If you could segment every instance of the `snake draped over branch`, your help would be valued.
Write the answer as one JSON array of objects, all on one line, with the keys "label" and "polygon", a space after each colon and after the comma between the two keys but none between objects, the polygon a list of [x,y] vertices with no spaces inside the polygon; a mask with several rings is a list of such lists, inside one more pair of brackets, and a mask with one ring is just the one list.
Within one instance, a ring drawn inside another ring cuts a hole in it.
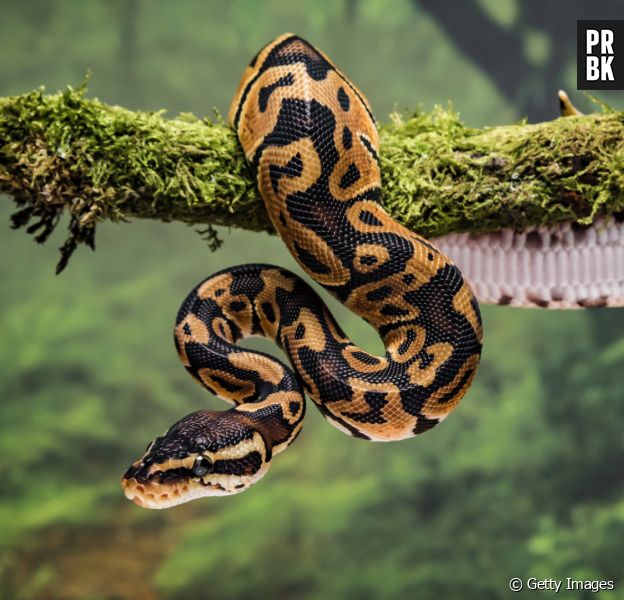
[{"label": "snake draped over branch", "polygon": [[[275,455],[287,448],[300,433],[305,411],[304,394],[309,396],[329,423],[351,436],[374,441],[405,440],[433,428],[457,406],[475,377],[482,347],[482,327],[477,299],[459,269],[441,250],[459,258],[480,300],[505,304],[563,307],[582,304],[584,289],[573,283],[583,256],[559,269],[563,281],[555,279],[549,247],[577,242],[577,251],[591,257],[608,244],[612,232],[592,234],[558,224],[554,229],[487,234],[483,237],[455,234],[432,243],[396,222],[382,209],[378,134],[372,112],[363,94],[324,54],[296,35],[284,34],[263,48],[246,67],[229,112],[229,122],[237,133],[273,225],[304,272],[377,330],[386,348],[384,356],[375,356],[351,343],[316,292],[300,277],[275,265],[251,264],[226,269],[200,282],[185,299],[176,318],[174,338],[182,364],[202,386],[234,406],[226,411],[199,410],[181,419],[148,445],[144,455],[129,468],[122,480],[125,495],[141,507],[167,508],[199,497],[234,494],[245,490],[265,476]],[[272,338],[287,354],[291,367],[269,355],[235,345],[240,339],[256,335]],[[608,304],[620,303],[622,294],[609,288],[592,290]]]}]

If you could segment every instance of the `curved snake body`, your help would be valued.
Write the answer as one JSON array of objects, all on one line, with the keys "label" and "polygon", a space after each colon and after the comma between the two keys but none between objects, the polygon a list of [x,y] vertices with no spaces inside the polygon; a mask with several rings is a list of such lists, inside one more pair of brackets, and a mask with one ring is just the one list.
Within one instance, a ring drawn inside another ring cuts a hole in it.
[{"label": "curved snake body", "polygon": [[[299,277],[275,266],[254,264],[227,269],[201,282],[186,298],[176,319],[175,342],[184,366],[201,385],[235,406],[224,413],[204,410],[187,416],[150,444],[144,456],[130,467],[122,482],[127,496],[144,507],[163,508],[202,496],[238,493],[264,476],[274,455],[286,448],[300,432],[304,413],[304,391],[333,426],[355,437],[379,441],[401,440],[429,430],[445,418],[467,391],[479,364],[482,330],[478,304],[458,269],[429,242],[392,220],[381,207],[377,132],[370,108],[360,91],[320,52],[297,36],[285,34],[262,49],[247,67],[228,115],[257,179],[258,187],[275,228],[305,272],[378,330],[386,349],[385,356],[374,356],[353,344],[340,328],[319,296]],[[236,346],[238,339],[258,334],[275,340],[289,356],[293,369],[271,356]]]}]

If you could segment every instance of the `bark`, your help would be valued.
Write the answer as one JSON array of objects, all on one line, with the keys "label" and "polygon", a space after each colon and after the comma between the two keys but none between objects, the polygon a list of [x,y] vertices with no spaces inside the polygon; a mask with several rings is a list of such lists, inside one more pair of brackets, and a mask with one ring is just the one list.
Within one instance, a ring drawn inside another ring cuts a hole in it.
[{"label": "bark", "polygon": [[[169,120],[161,113],[135,112],[84,97],[84,88],[69,90],[52,96],[36,91],[0,100],[0,192],[11,196],[19,207],[12,217],[13,227],[23,227],[40,242],[46,241],[64,210],[70,214],[69,235],[61,251],[60,271],[79,242],[93,246],[96,226],[100,221],[145,218],[201,224],[212,247],[220,244],[212,225],[223,225],[259,231],[272,229],[234,133],[221,121],[201,120],[186,114]],[[624,212],[624,114],[604,107],[603,113],[554,120],[536,124],[521,123],[484,129],[468,128],[451,109],[436,108],[433,112],[401,117],[393,114],[391,122],[380,127],[383,200],[388,212],[404,225],[427,236],[463,231],[491,231],[506,227],[522,228],[570,219],[588,225],[598,215]]]}]

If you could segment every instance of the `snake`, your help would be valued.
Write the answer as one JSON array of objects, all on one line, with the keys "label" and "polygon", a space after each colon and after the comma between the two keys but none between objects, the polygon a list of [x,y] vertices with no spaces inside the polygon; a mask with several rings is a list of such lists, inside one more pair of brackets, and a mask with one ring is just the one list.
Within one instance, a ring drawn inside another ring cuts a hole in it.
[{"label": "snake", "polygon": [[[473,382],[481,356],[483,329],[477,297],[460,269],[441,248],[457,245],[481,247],[481,238],[429,240],[399,224],[383,210],[378,135],[370,105],[364,95],[325,54],[295,34],[284,34],[262,48],[246,67],[228,113],[228,121],[236,133],[273,226],[305,274],[377,330],[385,349],[384,355],[374,355],[352,343],[314,288],[302,277],[275,265],[251,264],[227,268],[201,281],[182,302],[174,326],[174,341],[182,365],[202,387],[233,406],[225,411],[199,410],[179,420],[148,445],[143,455],[130,466],[121,480],[125,495],[139,506],[156,509],[169,508],[201,497],[231,495],[247,490],[267,474],[274,457],[291,445],[302,429],[307,395],[330,424],[354,438],[388,442],[409,439],[432,429],[455,409]],[[248,336],[265,336],[284,350],[290,364],[237,343]],[[479,283],[485,301],[509,304],[520,295]],[[503,250],[519,246],[502,232],[494,238]],[[472,266],[476,279],[488,270]],[[466,265],[476,261],[463,257]]]}]

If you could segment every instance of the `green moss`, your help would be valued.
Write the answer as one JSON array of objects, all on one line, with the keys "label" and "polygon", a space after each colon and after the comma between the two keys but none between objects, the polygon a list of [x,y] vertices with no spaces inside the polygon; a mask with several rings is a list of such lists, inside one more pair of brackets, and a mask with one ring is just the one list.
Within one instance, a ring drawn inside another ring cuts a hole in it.
[{"label": "green moss", "polygon": [[[59,267],[63,267],[78,243],[92,244],[96,224],[105,219],[117,221],[134,217],[181,221],[208,226],[204,233],[213,246],[219,244],[211,224],[271,231],[271,227],[234,133],[221,121],[201,120],[187,114],[168,120],[163,113],[134,112],[85,97],[85,87],[45,96],[42,90],[0,100],[0,191],[12,196],[20,208],[13,216],[14,227],[23,226],[40,241],[44,241],[55,227],[62,209],[70,212],[70,232]],[[566,218],[588,224],[596,215],[624,210],[624,114],[612,111],[581,117],[571,117],[533,125],[524,123],[481,130],[466,127],[452,109],[437,108],[430,113],[418,113],[405,119],[393,114],[392,122],[380,128],[384,202],[391,215],[412,229],[431,236],[456,231],[480,231],[552,223]]]},{"label": "green moss", "polygon": [[521,229],[529,225],[545,225],[563,220],[572,220],[587,224],[597,215],[618,212],[624,208],[624,114],[615,113],[563,118],[539,124],[523,123],[480,130],[467,128],[453,111],[437,108],[431,113],[418,114],[405,121],[396,118],[393,125],[382,128],[382,175],[385,201],[391,213],[410,228],[432,236],[455,231],[489,231],[509,227]]}]

